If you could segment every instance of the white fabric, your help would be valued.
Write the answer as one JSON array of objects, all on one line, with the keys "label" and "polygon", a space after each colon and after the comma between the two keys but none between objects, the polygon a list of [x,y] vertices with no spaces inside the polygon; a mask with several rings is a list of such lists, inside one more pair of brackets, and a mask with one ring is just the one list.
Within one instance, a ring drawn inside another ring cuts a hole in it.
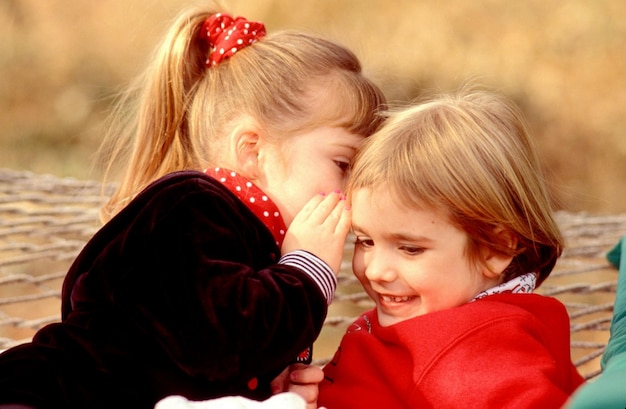
[{"label": "white fabric", "polygon": [[306,405],[304,399],[292,392],[288,392],[275,395],[264,401],[256,401],[238,396],[233,396],[214,399],[203,401],[191,401],[181,396],[170,396],[163,399],[155,405],[155,409],[284,409],[305,409]]},{"label": "white fabric", "polygon": [[534,273],[529,273],[516,277],[511,280],[479,293],[472,301],[480,299],[490,295],[504,293],[531,293],[535,290],[537,275]]}]

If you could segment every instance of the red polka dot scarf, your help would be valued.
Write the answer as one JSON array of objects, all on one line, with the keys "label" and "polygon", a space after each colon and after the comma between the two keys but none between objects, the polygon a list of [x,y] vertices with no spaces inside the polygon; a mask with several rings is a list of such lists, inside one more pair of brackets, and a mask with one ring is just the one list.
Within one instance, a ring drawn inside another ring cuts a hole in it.
[{"label": "red polka dot scarf", "polygon": [[239,175],[235,172],[225,169],[217,167],[208,169],[204,172],[208,175],[213,177],[222,183],[244,203],[265,225],[272,233],[278,246],[281,247],[286,230],[284,221],[275,203],[260,189],[250,181],[244,177]]},{"label": "red polka dot scarf", "polygon": [[238,51],[252,44],[265,35],[266,31],[264,24],[260,22],[249,21],[242,17],[238,17],[234,18],[227,14],[222,13],[218,13],[209,17],[204,23],[201,30],[201,38],[207,42],[211,50],[206,61],[206,66],[214,66],[226,59],[231,57]]}]

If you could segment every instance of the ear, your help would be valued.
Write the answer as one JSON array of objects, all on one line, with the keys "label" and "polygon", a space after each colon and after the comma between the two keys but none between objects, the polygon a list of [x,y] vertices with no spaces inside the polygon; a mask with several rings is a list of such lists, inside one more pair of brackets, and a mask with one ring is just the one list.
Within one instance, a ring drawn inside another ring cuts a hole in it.
[{"label": "ear", "polygon": [[[514,256],[498,251],[492,248],[484,248],[482,252],[484,268],[483,269],[483,275],[492,279],[501,277],[504,271],[509,265],[513,259]],[[510,231],[501,226],[497,226],[494,230],[494,234],[497,238],[497,242],[505,245],[509,248],[513,250],[517,248],[517,239]]]},{"label": "ear", "polygon": [[241,175],[251,180],[255,180],[258,176],[259,170],[259,164],[258,159],[260,142],[262,137],[263,131],[256,120],[248,116],[239,118],[238,123],[233,129],[230,138],[231,153],[235,164],[235,171]]}]

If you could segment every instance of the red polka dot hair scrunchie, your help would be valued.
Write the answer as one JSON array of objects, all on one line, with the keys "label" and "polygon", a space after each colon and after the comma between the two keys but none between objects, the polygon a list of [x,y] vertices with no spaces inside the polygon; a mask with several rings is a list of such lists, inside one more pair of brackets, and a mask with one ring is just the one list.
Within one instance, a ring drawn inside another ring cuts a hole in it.
[{"label": "red polka dot hair scrunchie", "polygon": [[239,50],[252,44],[265,35],[266,31],[264,24],[260,22],[249,21],[242,17],[238,17],[234,18],[227,14],[223,13],[218,13],[211,16],[205,21],[201,30],[201,38],[207,41],[211,50],[206,61],[206,66],[214,66],[226,59],[231,57]]}]

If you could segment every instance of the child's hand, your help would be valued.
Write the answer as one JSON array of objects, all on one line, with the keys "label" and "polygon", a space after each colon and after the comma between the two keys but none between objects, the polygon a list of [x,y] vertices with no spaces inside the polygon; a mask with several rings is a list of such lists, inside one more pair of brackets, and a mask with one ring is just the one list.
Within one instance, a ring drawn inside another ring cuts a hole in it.
[{"label": "child's hand", "polygon": [[351,213],[344,197],[338,190],[327,195],[318,195],[309,201],[295,217],[287,231],[282,247],[282,254],[299,249],[309,251],[327,263],[337,275],[340,268],[344,250],[345,241],[350,228],[351,220]]},{"label": "child's hand", "polygon": [[306,404],[306,409],[317,409],[317,401],[319,393],[319,389],[318,385],[323,379],[324,376],[322,368],[312,365],[308,365],[307,364],[294,364],[285,369],[279,376],[272,381],[272,390],[274,394],[285,392],[292,392],[297,394],[305,400]]}]

